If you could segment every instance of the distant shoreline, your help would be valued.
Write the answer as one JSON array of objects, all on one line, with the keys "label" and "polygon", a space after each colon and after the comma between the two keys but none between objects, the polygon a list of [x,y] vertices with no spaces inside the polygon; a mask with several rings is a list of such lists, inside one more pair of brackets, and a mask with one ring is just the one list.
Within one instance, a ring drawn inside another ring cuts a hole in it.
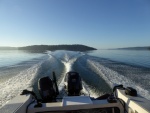
[{"label": "distant shoreline", "polygon": [[117,48],[117,50],[150,50],[150,46],[146,47],[131,47],[121,48]]},{"label": "distant shoreline", "polygon": [[[28,50],[35,51],[33,50],[38,51],[44,51],[48,50],[52,51],[59,50],[63,50],[78,51],[85,51],[98,50],[95,48],[84,45],[76,44],[73,45],[35,45],[20,47],[0,47],[0,50]],[[147,47],[130,47],[120,48],[104,49],[105,50],[150,50],[150,46],[145,46]]]},{"label": "distant shoreline", "polygon": [[18,47],[0,47],[0,50],[18,50]]},{"label": "distant shoreline", "polygon": [[73,45],[35,45],[20,47],[0,47],[0,50],[27,50],[31,51],[29,50],[36,51],[44,51],[48,50],[52,51],[59,50],[63,50],[78,51],[83,51],[98,50],[95,48],[84,45],[75,44]]}]

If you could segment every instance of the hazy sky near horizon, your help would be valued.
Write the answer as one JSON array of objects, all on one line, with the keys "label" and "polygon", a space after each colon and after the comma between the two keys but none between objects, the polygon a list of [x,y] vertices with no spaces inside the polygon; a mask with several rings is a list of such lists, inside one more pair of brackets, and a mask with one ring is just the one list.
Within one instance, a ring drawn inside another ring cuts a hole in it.
[{"label": "hazy sky near horizon", "polygon": [[0,46],[19,46],[47,44],[47,45],[68,44],[82,44],[94,47],[99,49],[108,48],[132,47],[137,46],[150,46],[150,0],[0,0]]}]

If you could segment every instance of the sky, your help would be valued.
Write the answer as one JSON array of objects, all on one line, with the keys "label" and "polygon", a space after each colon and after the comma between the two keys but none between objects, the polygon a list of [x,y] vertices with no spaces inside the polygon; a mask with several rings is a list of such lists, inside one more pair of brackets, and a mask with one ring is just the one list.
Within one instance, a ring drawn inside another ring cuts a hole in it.
[{"label": "sky", "polygon": [[129,47],[146,46],[150,46],[150,0],[0,0],[0,46],[9,46],[16,47],[32,45],[48,45],[71,44],[81,44],[90,46],[98,49],[115,48]]}]

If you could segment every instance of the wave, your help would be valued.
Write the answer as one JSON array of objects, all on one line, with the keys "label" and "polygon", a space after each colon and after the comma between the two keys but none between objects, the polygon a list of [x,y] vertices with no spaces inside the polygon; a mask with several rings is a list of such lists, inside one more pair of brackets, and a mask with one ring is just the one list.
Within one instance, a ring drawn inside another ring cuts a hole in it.
[{"label": "wave", "polygon": [[[59,67],[61,66],[59,62],[58,64],[57,61],[52,58],[51,58],[47,55],[46,55],[42,58],[38,59],[38,61],[31,63],[26,63],[30,61],[23,62],[21,63],[24,67],[25,69],[21,71],[17,74],[15,75],[11,75],[13,76],[9,78],[5,78],[8,79],[4,82],[0,84],[0,93],[1,91],[0,100],[0,107],[1,107],[7,103],[10,100],[18,95],[22,92],[22,90],[26,89],[30,87],[32,87],[35,92],[39,95],[38,92],[37,83],[38,79],[44,76],[51,76],[51,73],[56,70],[57,70],[56,72],[59,74],[62,72],[58,71],[62,69]],[[26,65],[30,65],[29,66],[26,70]],[[18,64],[15,66],[19,65],[21,64]],[[33,60],[35,60],[34,58]],[[59,68],[59,70],[57,69]]]},{"label": "wave", "polygon": [[[113,86],[117,84],[121,84],[125,86],[126,87],[131,87],[135,88],[138,92],[139,94],[148,99],[150,99],[150,96],[149,89],[144,89],[147,87],[141,87],[140,83],[138,81],[144,76],[136,75],[138,76],[132,75],[130,72],[130,78],[129,75],[124,73],[126,75],[123,75],[112,69],[107,67],[104,65],[104,61],[107,61],[107,64],[112,62],[105,60],[101,59],[103,63],[102,64],[94,59],[95,60],[91,59],[88,59],[87,62],[88,64],[95,72],[96,73],[108,83],[111,88],[113,88]],[[125,67],[121,68],[128,72],[129,70],[127,69],[131,68],[131,66],[126,66]],[[149,78],[146,74],[144,77],[145,79],[149,79]],[[133,72],[135,68],[133,66],[132,69]],[[120,66],[116,65],[118,66],[114,68],[116,68]],[[121,67],[125,65],[120,65]],[[145,84],[143,86],[147,84],[145,82]],[[115,65],[114,63],[113,66],[115,66]],[[127,75],[129,76],[124,76]],[[124,68],[126,67],[126,69]],[[133,80],[134,78],[134,82]],[[143,81],[142,82],[143,84]]]},{"label": "wave", "polygon": [[32,81],[34,78],[37,72],[39,67],[40,67],[41,63],[40,63],[38,64],[37,64],[28,69],[23,71],[19,74],[11,78],[5,82],[1,84],[0,85],[0,93],[1,91],[0,100],[0,106],[2,106],[7,103],[7,102],[13,98],[17,95],[21,93],[22,91],[23,90],[27,88],[32,86]]}]

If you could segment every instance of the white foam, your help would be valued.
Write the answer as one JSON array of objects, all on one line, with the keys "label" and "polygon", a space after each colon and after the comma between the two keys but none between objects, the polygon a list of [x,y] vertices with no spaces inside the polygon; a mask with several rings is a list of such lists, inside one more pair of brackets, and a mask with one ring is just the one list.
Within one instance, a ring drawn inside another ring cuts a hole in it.
[{"label": "white foam", "polygon": [[32,83],[32,81],[37,73],[38,70],[41,64],[42,63],[39,63],[35,65],[28,69],[21,72],[17,75],[9,79],[5,82],[1,84],[0,85],[0,93],[1,91],[0,98],[0,107],[1,107],[7,103],[7,102],[21,93],[22,91],[23,90],[29,87],[31,87]]},{"label": "white foam", "polygon": [[[63,59],[61,59],[61,62],[65,65],[66,71],[66,73],[70,71],[73,71],[72,67],[74,63],[77,59],[83,55],[81,52],[68,52],[68,55],[66,52]],[[71,54],[71,55],[70,56],[70,54]],[[72,54],[73,54],[73,55],[72,56]]]},{"label": "white foam", "polygon": [[132,87],[136,89],[140,95],[141,95],[146,98],[150,100],[150,95],[149,91],[148,91],[145,89],[139,86],[138,84],[122,75],[118,73],[117,72],[110,69],[106,67],[105,67],[99,63],[95,61],[89,60],[87,60],[87,61],[92,68],[110,85],[110,87],[113,87],[115,83],[116,84],[121,84],[125,86],[126,87]]},{"label": "white foam", "polygon": [[83,90],[84,94],[89,95],[91,97],[98,97],[98,96],[87,84],[83,81],[82,80]]}]

